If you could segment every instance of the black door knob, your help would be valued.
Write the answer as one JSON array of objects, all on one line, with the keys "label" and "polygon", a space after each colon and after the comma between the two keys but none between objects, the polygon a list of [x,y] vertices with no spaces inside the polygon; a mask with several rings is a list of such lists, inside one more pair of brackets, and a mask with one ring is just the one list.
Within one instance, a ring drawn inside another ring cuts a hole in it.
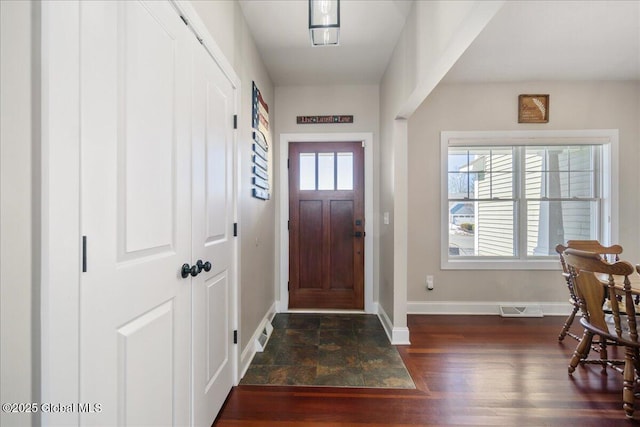
[{"label": "black door knob", "polygon": [[203,270],[207,272],[211,270],[212,265],[209,261],[203,262],[202,260],[198,260],[196,264],[198,267],[199,271],[201,271]]},{"label": "black door knob", "polygon": [[199,272],[197,265],[189,266],[190,265],[186,263],[182,265],[181,272],[181,276],[182,278],[186,278],[190,275],[193,277],[198,276]]}]

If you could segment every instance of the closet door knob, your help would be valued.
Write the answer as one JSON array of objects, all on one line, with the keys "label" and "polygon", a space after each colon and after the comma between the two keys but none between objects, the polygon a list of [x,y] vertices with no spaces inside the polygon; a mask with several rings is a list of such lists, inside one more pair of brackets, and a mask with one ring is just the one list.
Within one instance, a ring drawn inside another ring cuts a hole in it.
[{"label": "closet door knob", "polygon": [[197,265],[189,266],[190,265],[186,263],[182,265],[181,270],[181,276],[182,278],[186,278],[190,275],[193,277],[197,276],[200,272]]},{"label": "closet door knob", "polygon": [[198,260],[196,264],[197,265],[199,270],[201,271],[203,270],[206,272],[210,271],[212,266],[212,265],[209,261],[203,262],[202,260]]}]

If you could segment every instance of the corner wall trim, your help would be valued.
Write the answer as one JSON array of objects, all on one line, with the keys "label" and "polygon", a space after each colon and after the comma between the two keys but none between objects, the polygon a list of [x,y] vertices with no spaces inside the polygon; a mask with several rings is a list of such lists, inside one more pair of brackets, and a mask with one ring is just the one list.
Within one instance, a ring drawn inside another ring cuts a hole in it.
[{"label": "corner wall trim", "polygon": [[410,345],[410,340],[409,329],[406,327],[394,327],[392,322],[382,307],[378,303],[378,316],[387,335],[392,345]]}]

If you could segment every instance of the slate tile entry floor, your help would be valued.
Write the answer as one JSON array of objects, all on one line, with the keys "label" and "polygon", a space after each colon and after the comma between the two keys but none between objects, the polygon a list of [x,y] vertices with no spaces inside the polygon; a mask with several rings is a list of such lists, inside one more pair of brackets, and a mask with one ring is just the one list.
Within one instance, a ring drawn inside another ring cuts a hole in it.
[{"label": "slate tile entry floor", "polygon": [[396,348],[390,344],[386,334],[377,316],[365,314],[328,314],[278,313],[272,321],[273,331],[264,351],[256,354],[240,385],[279,385],[398,388],[413,389],[415,386]]}]

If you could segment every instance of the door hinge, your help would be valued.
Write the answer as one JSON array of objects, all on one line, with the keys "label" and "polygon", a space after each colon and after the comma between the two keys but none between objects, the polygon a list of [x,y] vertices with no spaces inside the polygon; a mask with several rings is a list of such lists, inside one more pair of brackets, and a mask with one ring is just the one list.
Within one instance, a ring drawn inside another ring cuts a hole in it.
[{"label": "door hinge", "polygon": [[82,272],[87,272],[87,236],[82,236]]},{"label": "door hinge", "polygon": [[289,231],[290,227],[290,222],[288,219],[287,224],[287,228]]},{"label": "door hinge", "polygon": [[237,222],[233,224],[233,236],[236,237],[238,236],[238,224]]},{"label": "door hinge", "polygon": [[239,331],[235,330],[233,332],[233,343],[236,344],[238,343],[238,332]]},{"label": "door hinge", "polygon": [[365,142],[363,139],[362,144],[362,148],[365,148]]},{"label": "door hinge", "polygon": [[233,129],[237,129],[237,114],[233,116]]},{"label": "door hinge", "polygon": [[180,19],[184,22],[184,24],[188,26],[189,25],[187,20],[184,16],[180,15]]},{"label": "door hinge", "polygon": [[290,165],[290,161],[288,158],[287,160],[287,168],[288,170]]},{"label": "door hinge", "polygon": [[287,288],[289,291],[290,289],[290,281],[288,281]]}]

